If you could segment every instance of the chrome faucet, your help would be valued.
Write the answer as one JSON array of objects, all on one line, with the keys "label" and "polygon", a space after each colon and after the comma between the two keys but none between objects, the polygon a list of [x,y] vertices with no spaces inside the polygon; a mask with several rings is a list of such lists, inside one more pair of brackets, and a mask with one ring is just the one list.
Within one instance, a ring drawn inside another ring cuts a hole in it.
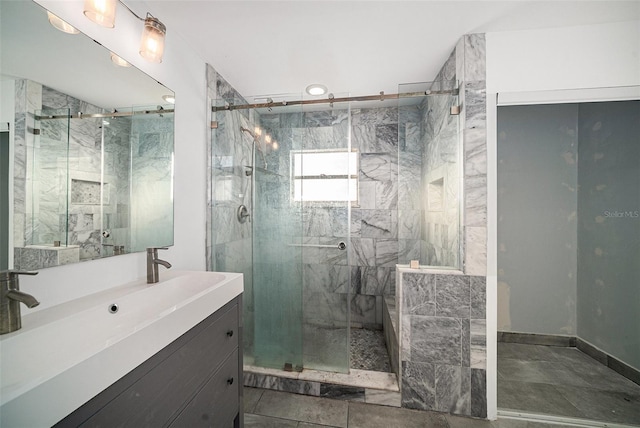
[{"label": "chrome faucet", "polygon": [[158,250],[167,250],[167,247],[152,247],[147,249],[147,283],[151,284],[159,282],[159,272],[158,265],[161,265],[168,269],[171,268],[171,264],[169,262],[162,260],[158,258]]},{"label": "chrome faucet", "polygon": [[37,275],[39,272],[29,271],[20,271],[8,270],[0,272],[0,334],[6,334],[17,330],[21,328],[21,321],[20,302],[24,303],[27,307],[32,308],[40,304],[32,295],[19,291],[19,275]]}]

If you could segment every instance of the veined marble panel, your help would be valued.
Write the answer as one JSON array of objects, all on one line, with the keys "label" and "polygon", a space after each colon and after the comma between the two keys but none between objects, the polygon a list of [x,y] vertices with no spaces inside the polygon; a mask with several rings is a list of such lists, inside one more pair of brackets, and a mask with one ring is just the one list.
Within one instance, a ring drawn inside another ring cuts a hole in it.
[{"label": "veined marble panel", "polygon": [[354,266],[375,266],[375,261],[376,263],[374,240],[369,238],[351,238],[351,264]]},{"label": "veined marble panel", "polygon": [[376,266],[389,267],[394,267],[398,262],[398,257],[399,247],[398,240],[394,238],[395,239],[375,239]]},{"label": "veined marble panel", "polygon": [[470,407],[471,412],[471,416],[479,418],[487,418],[487,412],[486,370],[477,369],[471,368],[471,403]]},{"label": "veined marble panel", "polygon": [[360,181],[358,185],[359,187],[359,201],[358,201],[360,209],[376,209],[376,192],[377,186],[380,182],[372,181]]},{"label": "veined marble panel", "polygon": [[403,290],[402,294],[403,300],[403,313],[407,315],[416,315],[435,316],[436,312],[436,276],[430,275],[407,273],[403,273]]},{"label": "veined marble panel", "polygon": [[471,302],[471,311],[470,315],[471,319],[485,319],[486,315],[486,278],[482,276],[470,276],[470,288],[471,294],[470,298]]},{"label": "veined marble panel", "polygon": [[359,266],[351,266],[352,289],[354,293],[359,294],[372,295],[376,296],[391,295],[395,285],[395,273],[393,268],[371,266],[367,267]]},{"label": "veined marble panel", "polygon": [[487,234],[486,227],[465,227],[465,272],[470,275],[481,276],[486,276],[486,261],[487,255],[486,250]]},{"label": "veined marble panel", "polygon": [[459,319],[451,318],[416,316],[411,316],[411,362],[423,362],[435,364],[443,364],[461,366],[461,323]]},{"label": "veined marble panel", "polygon": [[351,226],[350,231],[351,237],[360,237],[361,233],[362,221],[362,211],[356,208],[352,208],[351,215]]},{"label": "veined marble panel", "polygon": [[436,405],[436,395],[435,366],[431,364],[409,361],[402,361],[402,407],[423,410],[434,410]]},{"label": "veined marble panel", "polygon": [[442,317],[469,318],[470,314],[470,281],[468,276],[458,275],[439,275],[436,280],[436,315]]},{"label": "veined marble panel", "polygon": [[361,236],[364,238],[397,238],[397,211],[393,210],[361,210],[362,215]]},{"label": "veined marble panel", "polygon": [[421,210],[398,209],[398,239],[420,239],[421,221]]},{"label": "veined marble panel", "polygon": [[389,153],[362,153],[360,156],[360,181],[389,181],[391,178],[391,161]]},{"label": "veined marble panel", "polygon": [[383,153],[395,153],[398,149],[398,123],[393,124],[377,125],[376,128],[376,136],[375,145],[368,148],[368,152]]},{"label": "veined marble panel", "polygon": [[323,264],[304,264],[303,269],[303,278],[305,289],[312,291],[316,291],[340,293],[347,293],[350,270],[348,266],[331,265]]},{"label": "veined marble panel", "polygon": [[399,246],[398,255],[398,263],[403,264],[408,264],[412,260],[422,260],[421,253],[422,249],[422,241],[418,239],[399,239],[398,242]]},{"label": "veined marble panel", "polygon": [[352,125],[351,130],[352,131],[351,138],[351,143],[352,149],[356,149],[360,151],[360,153],[368,153],[372,152],[371,148],[374,147],[376,138],[376,128],[375,124],[362,124],[360,125]]},{"label": "veined marble panel", "polygon": [[348,231],[348,207],[308,207],[303,209],[303,213],[304,232],[305,236],[330,237],[343,237],[347,235]]},{"label": "veined marble panel", "polygon": [[476,33],[474,34],[469,34],[464,36],[464,54],[465,58],[464,69],[464,77],[465,81],[482,81],[486,80],[486,50],[485,33]]},{"label": "veined marble panel", "polygon": [[371,124],[369,123],[378,124],[394,124],[398,123],[398,112],[397,108],[390,107],[388,108],[375,108],[353,109],[351,110],[352,114],[352,124],[354,125]]},{"label": "veined marble panel", "polygon": [[478,128],[486,129],[486,85],[485,81],[466,81],[464,86],[465,96],[465,129]]},{"label": "veined marble panel", "polygon": [[351,321],[352,324],[359,324],[365,327],[372,327],[377,324],[376,307],[376,296],[360,295],[353,295],[351,298],[351,307],[350,311]]},{"label": "veined marble panel", "polygon": [[470,367],[478,369],[486,369],[486,321],[484,320],[470,320]]},{"label": "veined marble panel", "polygon": [[470,369],[461,367],[442,365],[437,365],[435,369],[435,380],[436,402],[435,410],[453,414],[466,415],[470,415],[471,411],[471,374]]},{"label": "veined marble panel", "polygon": [[376,181],[375,184],[375,209],[386,209],[395,210],[398,205],[398,185],[397,181]]}]

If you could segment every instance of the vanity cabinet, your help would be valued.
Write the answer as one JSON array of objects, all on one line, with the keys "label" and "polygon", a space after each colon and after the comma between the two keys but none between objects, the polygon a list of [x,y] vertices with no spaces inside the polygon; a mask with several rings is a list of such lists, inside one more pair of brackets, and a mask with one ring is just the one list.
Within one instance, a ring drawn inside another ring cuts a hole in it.
[{"label": "vanity cabinet", "polygon": [[55,425],[55,427],[223,427],[243,427],[242,372],[242,303],[240,295],[214,313]]}]

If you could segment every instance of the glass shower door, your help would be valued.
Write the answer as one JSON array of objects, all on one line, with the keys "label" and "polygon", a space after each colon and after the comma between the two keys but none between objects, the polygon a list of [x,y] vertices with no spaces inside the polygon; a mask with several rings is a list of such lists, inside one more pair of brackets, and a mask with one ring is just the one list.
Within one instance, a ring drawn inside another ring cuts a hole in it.
[{"label": "glass shower door", "polygon": [[303,369],[302,302],[301,248],[298,244],[300,240],[300,210],[288,204],[289,194],[289,181],[287,177],[254,164],[253,172],[254,182],[253,237],[253,262],[255,325],[254,348],[256,364],[260,366],[299,371]]},{"label": "glass shower door", "polygon": [[38,129],[31,147],[27,146],[27,171],[31,172],[27,177],[26,213],[29,220],[26,225],[26,244],[33,246],[48,246],[59,245],[66,246],[69,242],[68,226],[69,222],[69,147],[70,113],[69,109],[43,109],[34,111],[35,122],[34,129]]},{"label": "glass shower door", "polygon": [[294,183],[291,197],[294,203],[300,205],[303,213],[303,284],[304,360],[306,368],[335,372],[349,373],[350,327],[352,323],[364,323],[365,299],[351,294],[351,280],[352,272],[349,263],[351,204],[358,204],[358,151],[351,148],[350,131],[350,106],[346,102],[332,106],[306,106],[298,126],[292,130],[293,148],[290,158]]}]

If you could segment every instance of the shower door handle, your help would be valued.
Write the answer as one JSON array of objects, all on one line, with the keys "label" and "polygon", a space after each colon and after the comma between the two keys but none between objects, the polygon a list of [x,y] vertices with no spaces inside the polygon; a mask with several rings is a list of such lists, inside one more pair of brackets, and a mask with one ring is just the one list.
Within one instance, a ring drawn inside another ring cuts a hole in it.
[{"label": "shower door handle", "polygon": [[295,247],[304,247],[323,248],[335,248],[339,250],[345,250],[346,248],[346,244],[343,240],[337,244],[288,244],[288,246]]}]

